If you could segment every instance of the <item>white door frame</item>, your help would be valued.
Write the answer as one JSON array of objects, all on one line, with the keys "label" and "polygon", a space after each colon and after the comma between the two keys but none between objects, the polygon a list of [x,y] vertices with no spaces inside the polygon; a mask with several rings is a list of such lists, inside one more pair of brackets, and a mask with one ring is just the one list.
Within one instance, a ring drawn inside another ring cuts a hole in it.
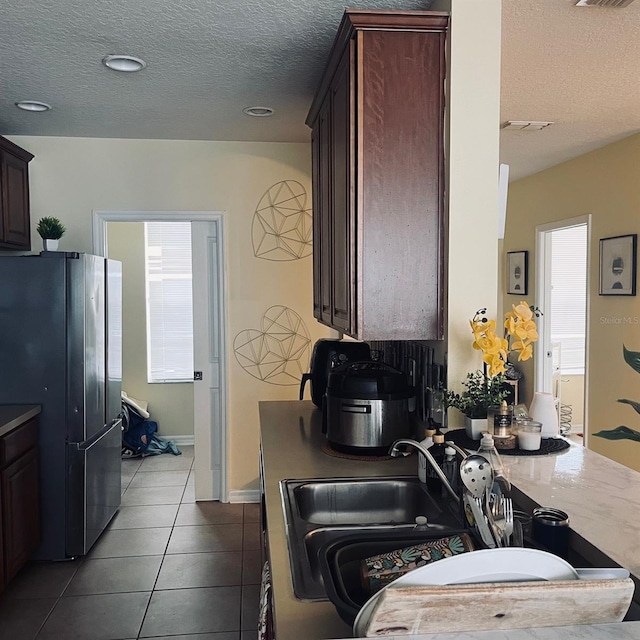
[{"label": "white door frame", "polygon": [[[227,356],[226,349],[226,321],[227,295],[225,271],[225,246],[224,212],[220,211],[110,211],[94,210],[92,218],[93,234],[93,250],[96,255],[106,256],[108,252],[106,226],[108,222],[182,221],[207,221],[216,222],[220,239],[218,257],[218,289],[221,297],[219,310],[220,342],[219,348],[222,391],[220,395],[220,437],[217,441],[221,444],[219,488],[221,502],[228,502],[228,404]],[[212,455],[195,456],[196,478],[211,476],[211,470],[199,468],[199,465],[208,465]],[[205,488],[205,493],[211,493],[212,488]]]},{"label": "white door frame", "polygon": [[[590,318],[591,266],[591,214],[583,215],[536,226],[535,245],[536,256],[535,265],[536,289],[535,303],[544,314],[545,308],[550,308],[550,291],[544,286],[551,266],[551,258],[547,240],[548,232],[580,225],[587,224],[587,258],[586,262],[587,276],[586,288],[585,359],[584,394],[584,418],[583,423],[584,443],[587,447],[588,427],[589,352]],[[549,327],[543,314],[538,320],[540,338],[534,345],[534,391],[544,391],[544,366],[541,366],[545,359],[544,346],[549,343],[548,336]]]}]

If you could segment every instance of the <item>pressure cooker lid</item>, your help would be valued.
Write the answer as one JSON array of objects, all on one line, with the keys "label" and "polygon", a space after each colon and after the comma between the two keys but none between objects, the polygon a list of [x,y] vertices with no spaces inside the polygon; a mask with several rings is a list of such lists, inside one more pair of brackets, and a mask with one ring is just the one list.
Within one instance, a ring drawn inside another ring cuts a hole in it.
[{"label": "pressure cooker lid", "polygon": [[384,363],[375,361],[359,361],[357,362],[349,362],[335,368],[329,373],[327,394],[337,397],[372,399],[380,399],[406,398],[414,396],[414,389],[410,385],[404,373]]}]

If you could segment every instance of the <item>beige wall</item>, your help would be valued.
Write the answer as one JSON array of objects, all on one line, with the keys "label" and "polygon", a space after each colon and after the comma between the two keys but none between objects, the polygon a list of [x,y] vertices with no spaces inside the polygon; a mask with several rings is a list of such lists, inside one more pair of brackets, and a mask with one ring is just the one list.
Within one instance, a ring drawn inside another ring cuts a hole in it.
[{"label": "beige wall", "polygon": [[[498,295],[497,273],[498,249],[497,231],[498,205],[499,133],[501,1],[456,0],[450,4],[451,18],[448,59],[448,147],[447,151],[448,175],[448,301],[447,342],[448,386],[459,391],[467,373],[481,368],[481,357],[473,350],[469,321],[477,309],[485,307],[495,314]],[[449,426],[462,425],[462,416],[455,410],[450,410]],[[436,8],[448,10],[447,3],[441,1]]]},{"label": "beige wall", "polygon": [[147,383],[147,353],[144,246],[144,222],[108,222],[107,227],[108,256],[122,262],[123,275],[123,389],[131,396],[148,401],[151,419],[158,423],[158,434],[164,437],[173,436],[193,436],[193,383],[151,384]]},{"label": "beige wall", "polygon": [[[638,181],[638,164],[640,160],[640,135],[635,135],[511,184],[509,190],[507,224],[504,251],[528,250],[530,263],[530,291],[535,291],[535,226],[587,214],[592,214],[591,240],[589,250],[590,304],[588,340],[589,347],[587,403],[588,409],[588,447],[640,471],[639,444],[628,440],[610,441],[590,435],[600,430],[608,430],[623,425],[640,430],[640,418],[631,407],[616,402],[620,397],[640,401],[640,376],[623,361],[623,345],[634,351],[640,351],[640,297],[611,297],[598,295],[599,244],[601,238],[640,232],[640,189]],[[533,366],[524,367],[530,397],[533,381]],[[505,308],[514,301],[516,296],[505,296]],[[535,303],[533,296],[529,295],[528,300]]]},{"label": "beige wall", "polygon": [[[297,387],[267,384],[252,377],[237,364],[232,348],[234,337],[245,329],[258,328],[262,314],[272,305],[287,305],[303,317],[312,341],[330,333],[312,318],[312,257],[290,262],[270,262],[254,257],[251,241],[253,215],[259,200],[269,187],[282,180],[296,180],[306,186],[310,208],[310,146],[305,144],[243,143],[222,142],[56,138],[15,136],[11,139],[36,155],[30,166],[32,216],[35,221],[44,214],[58,216],[68,229],[60,244],[60,250],[92,251],[92,210],[123,211],[188,211],[225,211],[226,270],[228,294],[227,323],[228,370],[229,490],[257,488],[259,432],[257,402],[261,400],[297,398]],[[38,247],[35,225],[31,225],[34,247]]]}]

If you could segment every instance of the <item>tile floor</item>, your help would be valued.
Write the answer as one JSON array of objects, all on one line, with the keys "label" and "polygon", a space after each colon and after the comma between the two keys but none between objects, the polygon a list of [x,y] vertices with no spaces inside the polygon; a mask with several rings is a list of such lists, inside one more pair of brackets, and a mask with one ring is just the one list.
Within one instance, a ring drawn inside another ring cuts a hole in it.
[{"label": "tile floor", "polygon": [[168,454],[139,460],[123,460],[122,508],[87,557],[78,560],[56,563],[34,563],[26,566],[0,597],[0,640],[121,640],[171,638],[175,640],[252,640],[256,638],[259,585],[261,575],[259,541],[259,509],[257,504],[194,503],[193,447],[181,447],[182,456]]}]

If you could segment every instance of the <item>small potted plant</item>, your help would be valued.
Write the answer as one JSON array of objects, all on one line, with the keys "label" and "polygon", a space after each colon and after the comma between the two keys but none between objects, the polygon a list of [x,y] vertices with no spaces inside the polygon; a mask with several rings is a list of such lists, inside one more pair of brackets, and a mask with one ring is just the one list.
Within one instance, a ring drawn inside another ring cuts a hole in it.
[{"label": "small potted plant", "polygon": [[505,378],[503,374],[488,376],[482,371],[478,370],[467,374],[466,379],[462,384],[465,390],[460,394],[447,390],[445,392],[445,402],[447,406],[457,408],[465,417],[465,427],[468,435],[474,439],[478,439],[478,435],[487,429],[487,415],[489,407],[499,406],[509,393],[504,386]]},{"label": "small potted plant", "polygon": [[43,247],[44,251],[57,251],[59,240],[66,231],[65,227],[58,218],[47,216],[40,219],[37,226],[37,231],[43,240]]}]

